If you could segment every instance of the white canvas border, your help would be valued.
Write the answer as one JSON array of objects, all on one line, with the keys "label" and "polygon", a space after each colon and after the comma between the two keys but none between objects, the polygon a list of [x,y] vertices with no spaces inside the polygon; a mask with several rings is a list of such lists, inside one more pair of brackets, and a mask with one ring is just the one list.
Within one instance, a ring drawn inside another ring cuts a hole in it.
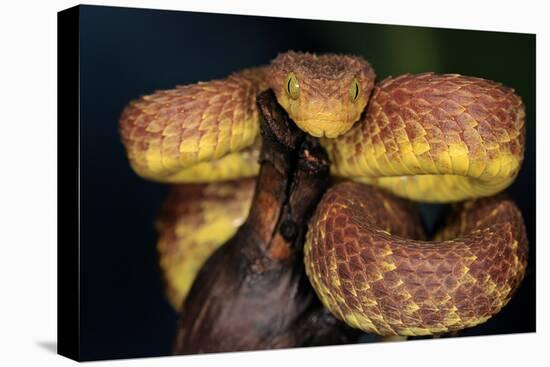
[{"label": "white canvas border", "polygon": [[[0,365],[68,365],[72,362],[51,352],[46,346],[56,340],[56,113],[56,12],[77,4],[69,1],[21,1],[2,4],[0,28],[2,63],[1,91],[2,110],[0,155],[3,179],[0,194],[1,212],[0,301]],[[545,139],[550,137],[544,122],[548,120],[548,73],[544,68],[550,65],[548,55],[550,45],[543,1],[500,2],[463,1],[457,2],[383,1],[375,2],[339,0],[335,2],[299,2],[295,0],[248,1],[190,1],[92,1],[87,4],[274,16],[452,28],[537,33],[537,231],[537,333],[529,334],[346,346],[168,358],[155,358],[92,363],[88,365],[138,366],[191,365],[209,366],[232,365],[318,365],[367,364],[460,366],[469,365],[519,365],[540,359],[548,361],[548,320],[543,311],[548,304],[548,270],[543,269],[547,259],[544,208],[550,202],[545,189],[548,183],[545,161],[549,154]],[[23,141],[31,149],[21,149]]]}]

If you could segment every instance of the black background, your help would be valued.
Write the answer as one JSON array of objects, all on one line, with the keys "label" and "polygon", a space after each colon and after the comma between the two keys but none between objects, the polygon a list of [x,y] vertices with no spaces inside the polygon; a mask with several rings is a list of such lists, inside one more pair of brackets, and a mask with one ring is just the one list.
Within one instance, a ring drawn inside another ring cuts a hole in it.
[{"label": "black background", "polygon": [[[129,167],[118,133],[118,119],[123,108],[131,100],[159,89],[168,89],[177,85],[223,77],[242,68],[269,63],[276,54],[290,49],[317,52],[339,52],[363,55],[374,66],[379,80],[391,75],[429,71],[460,73],[499,81],[515,89],[524,100],[527,112],[527,147],[524,165],[517,180],[508,191],[522,210],[530,241],[530,259],[526,279],[509,305],[487,323],[465,331],[460,335],[481,335],[535,331],[535,35],[302,20],[102,7],[80,6],[81,196],[81,316],[81,358],[85,360],[155,356],[170,354],[176,323],[176,315],[165,299],[158,265],[153,224],[167,189],[165,185],[149,182],[136,176]],[[435,214],[441,212],[441,206],[423,206],[429,222]]]}]

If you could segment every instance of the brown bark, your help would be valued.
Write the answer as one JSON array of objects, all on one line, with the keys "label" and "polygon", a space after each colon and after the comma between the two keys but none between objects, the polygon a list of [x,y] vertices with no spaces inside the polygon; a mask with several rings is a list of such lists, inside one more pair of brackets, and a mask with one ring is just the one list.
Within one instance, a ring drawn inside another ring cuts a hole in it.
[{"label": "brown bark", "polygon": [[334,318],[321,304],[310,285],[305,273],[302,248],[309,218],[327,186],[329,174],[329,163],[325,152],[316,141],[299,130],[278,105],[272,92],[268,91],[258,97],[257,103],[260,110],[263,141],[260,163],[261,169],[249,217],[233,238],[214,253],[199,272],[181,311],[174,354],[187,354],[281,348],[348,343],[356,341],[359,333]]}]

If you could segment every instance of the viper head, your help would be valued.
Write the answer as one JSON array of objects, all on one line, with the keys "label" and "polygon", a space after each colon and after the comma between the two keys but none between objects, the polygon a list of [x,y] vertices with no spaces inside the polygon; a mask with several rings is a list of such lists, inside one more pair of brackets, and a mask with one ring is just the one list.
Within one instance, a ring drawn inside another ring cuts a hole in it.
[{"label": "viper head", "polygon": [[334,138],[348,131],[359,118],[367,103],[374,84],[375,74],[369,63],[361,57],[331,54],[320,55],[290,51],[278,55],[271,63],[267,78],[268,85],[274,92],[280,105],[284,108],[300,129],[316,137]]}]

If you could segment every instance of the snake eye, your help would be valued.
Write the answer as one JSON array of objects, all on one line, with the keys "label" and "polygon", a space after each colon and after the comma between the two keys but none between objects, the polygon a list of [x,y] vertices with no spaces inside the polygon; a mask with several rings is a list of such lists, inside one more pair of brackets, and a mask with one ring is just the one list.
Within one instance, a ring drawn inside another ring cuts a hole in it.
[{"label": "snake eye", "polygon": [[297,99],[299,95],[300,87],[298,80],[292,71],[291,71],[287,77],[287,78],[285,83],[286,91],[289,97],[293,99]]},{"label": "snake eye", "polygon": [[354,103],[357,99],[360,93],[360,86],[358,80],[355,78],[354,78],[351,84],[349,91],[350,100]]}]

